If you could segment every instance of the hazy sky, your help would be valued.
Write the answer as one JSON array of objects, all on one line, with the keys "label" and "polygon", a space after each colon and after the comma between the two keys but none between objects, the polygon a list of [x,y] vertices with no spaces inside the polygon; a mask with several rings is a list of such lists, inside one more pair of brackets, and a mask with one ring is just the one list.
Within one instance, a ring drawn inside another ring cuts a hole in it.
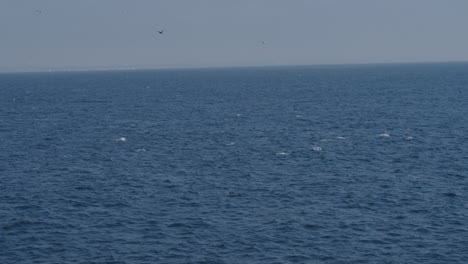
[{"label": "hazy sky", "polygon": [[[444,61],[468,61],[468,0],[78,0],[0,0],[0,70],[32,70],[36,69],[97,68],[132,66],[139,67],[192,67],[348,63]],[[165,29],[165,34],[157,34],[157,29]]]}]

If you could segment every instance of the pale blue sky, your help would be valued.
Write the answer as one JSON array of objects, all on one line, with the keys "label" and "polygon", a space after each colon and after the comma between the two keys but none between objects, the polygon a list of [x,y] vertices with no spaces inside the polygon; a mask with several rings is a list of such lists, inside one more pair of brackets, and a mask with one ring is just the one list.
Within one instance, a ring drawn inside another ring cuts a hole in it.
[{"label": "pale blue sky", "polygon": [[[12,70],[77,69],[92,69],[114,67],[193,67],[356,63],[447,61],[468,61],[468,0],[78,0],[0,0],[0,71]],[[156,29],[166,29],[162,36],[156,33]],[[264,46],[258,41],[266,41]]]}]

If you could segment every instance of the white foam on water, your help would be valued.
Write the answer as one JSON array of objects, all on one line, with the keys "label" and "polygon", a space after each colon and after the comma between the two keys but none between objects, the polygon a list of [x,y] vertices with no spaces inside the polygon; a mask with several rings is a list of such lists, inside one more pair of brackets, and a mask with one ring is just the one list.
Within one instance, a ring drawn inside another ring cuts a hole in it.
[{"label": "white foam on water", "polygon": [[116,141],[123,142],[127,141],[127,138],[123,137],[121,137],[117,139],[114,140]]},{"label": "white foam on water", "polygon": [[281,155],[286,156],[284,155],[289,155],[289,153],[283,152],[278,152],[280,153],[276,153],[276,155]]},{"label": "white foam on water", "polygon": [[389,137],[391,136],[387,133],[381,133],[383,134],[379,134],[378,136],[383,137]]},{"label": "white foam on water", "polygon": [[322,151],[322,148],[317,146],[318,147],[313,147],[312,150],[317,151]]},{"label": "white foam on water", "polygon": [[227,146],[231,146],[235,145],[235,142],[231,142],[224,144]]},{"label": "white foam on water", "polygon": [[406,140],[410,141],[408,140],[413,140],[414,138],[410,136],[407,136],[402,139]]},{"label": "white foam on water", "polygon": [[344,137],[339,136],[335,138],[338,139],[343,140],[348,138]]},{"label": "white foam on water", "polygon": [[137,152],[146,152],[146,149],[142,148],[134,150]]}]

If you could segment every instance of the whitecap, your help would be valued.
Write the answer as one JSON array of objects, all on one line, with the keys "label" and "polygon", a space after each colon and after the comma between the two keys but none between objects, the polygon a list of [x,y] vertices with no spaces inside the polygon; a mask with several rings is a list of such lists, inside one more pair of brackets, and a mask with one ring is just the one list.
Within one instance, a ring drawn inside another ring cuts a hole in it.
[{"label": "whitecap", "polygon": [[289,155],[289,153],[283,152],[278,152],[280,153],[276,153],[276,155]]},{"label": "whitecap", "polygon": [[381,133],[383,134],[379,134],[378,136],[383,137],[389,137],[391,136],[387,133]]},{"label": "whitecap", "polygon": [[117,141],[124,142],[128,140],[126,139],[128,138],[122,137],[119,138],[114,140]]},{"label": "whitecap", "polygon": [[235,145],[235,142],[231,142],[224,144],[227,146],[231,146]]},{"label": "whitecap", "polygon": [[134,150],[137,152],[146,152],[146,149],[142,148]]},{"label": "whitecap", "polygon": [[335,138],[338,139],[343,140],[347,138],[345,137],[344,137],[339,136]]},{"label": "whitecap", "polygon": [[402,139],[406,140],[410,141],[408,140],[413,140],[414,138],[410,136],[407,136]]},{"label": "whitecap", "polygon": [[317,146],[318,147],[313,147],[312,150],[317,151],[322,151],[322,148]]}]

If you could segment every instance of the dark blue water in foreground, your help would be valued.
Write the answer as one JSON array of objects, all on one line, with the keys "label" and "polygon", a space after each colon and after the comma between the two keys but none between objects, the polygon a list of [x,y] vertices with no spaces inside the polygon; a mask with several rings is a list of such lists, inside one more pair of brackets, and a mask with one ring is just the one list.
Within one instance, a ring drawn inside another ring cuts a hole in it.
[{"label": "dark blue water in foreground", "polygon": [[468,64],[423,64],[419,65],[387,65],[144,71],[116,72],[0,74],[0,263],[314,263],[468,263]]}]

